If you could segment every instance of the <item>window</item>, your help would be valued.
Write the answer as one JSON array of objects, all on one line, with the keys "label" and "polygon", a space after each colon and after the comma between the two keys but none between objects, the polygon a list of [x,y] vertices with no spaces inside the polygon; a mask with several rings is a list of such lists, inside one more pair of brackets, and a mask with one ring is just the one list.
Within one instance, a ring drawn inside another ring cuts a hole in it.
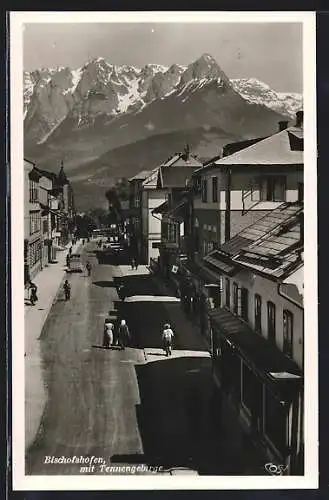
[{"label": "window", "polygon": [[255,330],[257,333],[261,333],[262,328],[261,325],[261,316],[262,300],[260,295],[256,294],[255,295],[255,300],[254,304],[255,308]]},{"label": "window", "polygon": [[31,235],[41,230],[41,220],[40,213],[38,212],[31,212],[30,215],[30,233]]},{"label": "window", "polygon": [[237,283],[234,282],[233,285],[233,312],[234,314],[238,314],[238,287]]},{"label": "window", "polygon": [[226,279],[225,284],[225,299],[226,307],[229,308],[230,308],[230,281],[227,277]]},{"label": "window", "polygon": [[214,202],[218,202],[218,178],[216,177],[212,177],[212,201]]},{"label": "window", "polygon": [[35,181],[29,180],[29,201],[32,202],[37,202],[38,200],[38,185]]},{"label": "window", "polygon": [[193,191],[195,195],[200,194],[201,190],[201,177],[199,176],[197,176],[193,178]]},{"label": "window", "polygon": [[207,201],[207,179],[203,179],[202,182],[202,194],[201,192],[202,198],[202,202],[206,203]]},{"label": "window", "polygon": [[270,176],[262,178],[261,185],[261,201],[285,201],[286,180],[284,176],[274,177],[276,176]]},{"label": "window", "polygon": [[248,307],[249,303],[248,296],[248,289],[247,289],[243,287],[241,289],[241,316],[243,320],[247,322],[248,320]]},{"label": "window", "polygon": [[37,262],[41,260],[41,244],[40,240],[37,241],[32,243],[29,248],[29,262],[31,267],[35,265]]},{"label": "window", "polygon": [[276,309],[275,304],[269,301],[268,303],[267,301],[267,322],[268,338],[271,342],[275,342],[276,340],[276,317],[275,319],[276,313]]},{"label": "window", "polygon": [[283,352],[292,359],[293,353],[293,314],[289,311],[284,309],[283,314]]},{"label": "window", "polygon": [[45,220],[43,222],[43,234],[48,233],[48,222],[49,221]]}]

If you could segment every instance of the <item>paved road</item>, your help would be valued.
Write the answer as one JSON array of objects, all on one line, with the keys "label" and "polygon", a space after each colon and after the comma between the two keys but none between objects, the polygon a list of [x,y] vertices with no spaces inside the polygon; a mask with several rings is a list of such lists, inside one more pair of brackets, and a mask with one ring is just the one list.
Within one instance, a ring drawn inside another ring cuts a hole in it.
[{"label": "paved road", "polygon": [[[88,244],[82,257],[90,260],[93,266],[92,276],[73,275],[69,278],[72,285],[72,297],[70,302],[63,301],[62,294],[58,296],[42,333],[41,348],[45,385],[48,392],[48,401],[37,438],[27,453],[26,474],[79,474],[80,464],[45,464],[45,456],[66,457],[95,456],[105,460],[108,465],[147,464],[169,467],[190,467],[198,470],[200,474],[240,474],[247,470],[236,452],[230,454],[230,441],[225,444],[214,411],[213,385],[210,358],[200,337],[194,334],[182,313],[180,303],[146,302],[127,303],[119,301],[114,286],[112,266],[98,264],[93,251],[94,246]],[[101,349],[103,320],[109,309],[116,309],[118,319],[125,318],[131,330],[131,342],[125,351]],[[150,276],[123,276],[127,295],[157,295],[161,294]],[[166,359],[161,348],[160,333],[164,323],[170,321],[176,334],[173,356]],[[89,473],[103,473],[99,466]]]},{"label": "paved road", "polygon": [[124,352],[93,347],[101,344],[104,319],[116,296],[116,290],[109,286],[112,279],[110,266],[98,265],[93,253],[88,253],[87,249],[92,250],[92,244],[87,244],[83,256],[84,260],[89,259],[93,267],[92,275],[89,279],[85,273],[72,275],[68,278],[72,286],[72,294],[70,302],[65,302],[62,292],[57,297],[41,335],[41,353],[44,370],[44,381],[48,394],[48,400],[37,438],[26,454],[26,474],[79,474],[79,464],[54,465],[45,463],[45,456],[88,456],[103,457],[109,464],[112,454],[142,454],[142,443],[139,433],[135,407],[139,402],[135,365],[145,360],[141,351],[130,349]]}]

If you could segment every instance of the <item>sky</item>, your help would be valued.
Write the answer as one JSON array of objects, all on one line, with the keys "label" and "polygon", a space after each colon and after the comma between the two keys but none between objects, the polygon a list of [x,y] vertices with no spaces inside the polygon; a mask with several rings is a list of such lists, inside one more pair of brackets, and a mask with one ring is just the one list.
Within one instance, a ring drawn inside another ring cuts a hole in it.
[{"label": "sky", "polygon": [[43,67],[67,66],[73,69],[77,69],[90,59],[96,57],[103,57],[110,63],[121,65],[125,64],[142,67],[151,62],[168,66],[174,63],[187,65],[205,53],[212,55],[229,78],[248,78],[255,77],[271,86],[275,91],[292,92],[302,92],[302,25],[298,23],[140,23],[58,23],[54,24],[36,23],[25,23],[24,28],[24,70],[29,71]]}]

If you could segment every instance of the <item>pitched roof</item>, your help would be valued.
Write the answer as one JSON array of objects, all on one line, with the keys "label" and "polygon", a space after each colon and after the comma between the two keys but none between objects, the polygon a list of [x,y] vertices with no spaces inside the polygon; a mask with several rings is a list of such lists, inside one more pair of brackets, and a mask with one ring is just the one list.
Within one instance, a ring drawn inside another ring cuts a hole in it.
[{"label": "pitched roof", "polygon": [[177,153],[160,165],[160,167],[178,166],[177,167],[184,166],[191,167],[189,166],[197,167],[201,167],[202,165],[203,164],[192,155],[189,155],[187,159],[184,153]]},{"label": "pitched roof", "polygon": [[35,167],[42,175],[43,176],[54,181],[58,180],[57,179],[57,175],[55,173],[47,171],[48,170],[40,169],[39,167]]},{"label": "pitched roof", "polygon": [[134,176],[128,179],[129,181],[138,180],[144,180],[150,175],[152,171],[150,170],[144,170],[138,173]]},{"label": "pitched roof", "polygon": [[158,180],[157,187],[160,188],[185,188],[187,181],[191,178],[192,174],[196,167],[179,166],[169,167],[168,166],[164,167],[162,166],[159,170]]},{"label": "pitched roof", "polygon": [[[158,176],[159,172],[163,170],[163,168],[167,169],[172,166],[175,172],[177,168],[193,168],[194,170],[202,165],[202,163],[196,159],[193,155],[189,155],[189,158],[187,160],[184,153],[177,153],[164,162],[159,166],[153,169],[145,179],[143,182],[143,187],[148,188],[158,188]],[[184,187],[186,177],[189,177],[189,173],[187,176],[187,171],[184,173],[177,173],[177,179],[179,184],[176,186],[174,183],[175,175],[173,174],[164,174],[167,182],[167,177],[168,179],[169,186],[162,186],[163,188],[168,187]],[[184,176],[184,184],[181,183]]]},{"label": "pitched roof", "polygon": [[299,127],[290,127],[235,153],[214,162],[217,165],[267,165],[276,165],[303,164],[303,129]]},{"label": "pitched roof", "polygon": [[229,263],[228,262],[257,270],[275,278],[283,278],[300,267],[301,263],[300,253],[303,246],[301,239],[301,226],[303,222],[303,206],[298,203],[283,203],[282,205],[243,230],[227,242],[220,246],[219,249],[213,251],[205,258],[205,262],[211,258],[212,260],[216,259],[221,262]]},{"label": "pitched roof", "polygon": [[157,187],[157,183],[159,167],[157,167],[153,169],[145,179],[142,184],[143,187],[148,188],[155,188]]},{"label": "pitched roof", "polygon": [[168,211],[168,205],[169,207],[168,200],[166,200],[158,206],[152,210],[152,214],[160,214],[164,213]]}]

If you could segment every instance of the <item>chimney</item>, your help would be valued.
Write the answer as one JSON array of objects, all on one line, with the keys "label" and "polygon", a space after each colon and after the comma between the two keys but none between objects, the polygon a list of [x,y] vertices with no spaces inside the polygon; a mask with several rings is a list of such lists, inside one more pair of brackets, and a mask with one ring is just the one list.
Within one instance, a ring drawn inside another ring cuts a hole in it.
[{"label": "chimney", "polygon": [[283,130],[287,129],[288,125],[288,121],[280,121],[278,122],[279,128],[279,132],[283,131]]},{"label": "chimney", "polygon": [[301,110],[296,113],[296,127],[301,127],[302,129],[303,125],[303,111]]},{"label": "chimney", "polygon": [[185,161],[187,161],[188,162],[190,158],[190,149],[189,144],[186,144],[186,145],[184,149],[184,153]]}]

